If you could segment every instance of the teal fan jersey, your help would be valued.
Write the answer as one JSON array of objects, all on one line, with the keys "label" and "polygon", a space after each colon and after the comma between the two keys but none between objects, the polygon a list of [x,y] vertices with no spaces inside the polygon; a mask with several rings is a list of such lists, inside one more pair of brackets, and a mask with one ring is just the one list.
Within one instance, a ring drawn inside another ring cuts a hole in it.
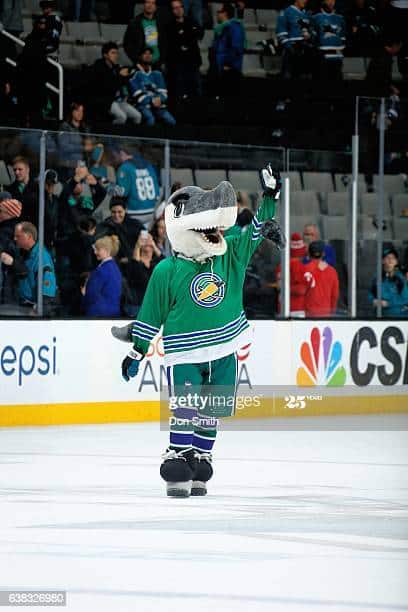
[{"label": "teal fan jersey", "polygon": [[275,212],[275,200],[265,196],[248,230],[238,236],[226,236],[227,248],[225,255],[211,258],[201,263],[178,256],[169,257],[158,264],[154,270],[148,285],[142,306],[132,327],[132,337],[136,350],[144,354],[148,351],[150,343],[163,327],[163,341],[166,366],[182,363],[199,363],[215,360],[233,353],[241,347],[249,337],[249,325],[243,310],[243,286],[247,266],[254,252],[262,240],[260,229],[263,222],[273,217]]}]

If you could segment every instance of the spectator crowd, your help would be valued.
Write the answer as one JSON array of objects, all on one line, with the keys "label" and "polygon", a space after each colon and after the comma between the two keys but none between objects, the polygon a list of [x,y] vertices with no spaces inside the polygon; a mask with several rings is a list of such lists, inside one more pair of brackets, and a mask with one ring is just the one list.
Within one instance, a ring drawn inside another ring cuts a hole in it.
[{"label": "spectator crowd", "polygon": [[[160,173],[149,152],[115,141],[106,147],[84,131],[81,145],[82,159],[74,160],[74,148],[68,132],[60,134],[61,168],[46,170],[45,187],[44,246],[40,271],[38,232],[39,212],[39,185],[30,161],[22,156],[15,157],[12,164],[15,180],[0,195],[0,313],[36,315],[39,294],[43,296],[44,314],[66,316],[134,317],[140,307],[149,279],[156,264],[171,253],[164,222],[163,192],[160,183]],[[346,315],[345,290],[339,281],[336,253],[332,245],[321,240],[318,226],[312,222],[290,236],[290,316],[295,317],[331,317]],[[265,241],[253,259],[247,274],[244,290],[244,304],[250,316],[273,316],[283,311],[279,296],[283,277],[280,265]],[[373,313],[381,306],[383,316],[408,317],[408,281],[407,266],[400,263],[399,254],[392,244],[384,243],[383,274],[380,282],[374,278],[367,297]],[[246,231],[252,222],[254,212],[246,192],[238,192],[238,214],[236,224],[225,233],[236,237]],[[80,108],[74,107],[72,121],[81,122]],[[173,185],[173,190],[182,186],[178,183]],[[64,146],[71,155],[64,155]],[[381,298],[377,295],[381,285]]]},{"label": "spectator crowd", "polygon": [[[157,6],[156,0],[144,0],[142,12],[134,17],[135,3],[123,1],[111,4],[111,22],[125,15],[127,25],[122,43],[127,58],[126,65],[120,65],[118,42],[107,41],[102,47],[100,58],[87,68],[82,94],[82,103],[86,102],[89,118],[110,119],[116,126],[129,122],[150,126],[158,122],[173,125],[177,122],[171,108],[177,109],[178,100],[193,99],[204,92],[216,98],[239,94],[244,55],[247,45],[245,26],[245,1],[241,0],[221,4],[216,14],[212,40],[208,49],[209,69],[204,82],[200,71],[202,58],[199,44],[210,21],[208,7],[202,0],[170,0]],[[397,56],[400,73],[405,79],[408,74],[407,56],[408,42],[408,9],[402,0],[391,0],[381,3],[370,0],[354,0],[350,3],[337,0],[295,0],[280,11],[273,39],[259,40],[259,46],[282,55],[281,75],[284,79],[317,78],[325,81],[342,79],[343,55],[363,55],[371,58],[368,74],[372,79],[390,78],[393,58]],[[18,103],[18,114],[23,125],[31,126],[50,113],[50,100],[45,84],[53,71],[46,59],[57,57],[63,24],[60,14],[64,6],[55,0],[40,0],[41,13],[34,16],[32,32],[25,39],[25,47],[18,57],[13,42],[0,35],[0,60],[4,72],[1,88],[2,105],[10,110]],[[23,31],[20,2],[1,2],[0,19],[13,35],[19,36]],[[91,0],[72,0],[64,15],[71,19],[88,20],[93,11]],[[17,61],[17,72],[12,74],[5,57]],[[270,27],[266,24],[259,29]]]}]

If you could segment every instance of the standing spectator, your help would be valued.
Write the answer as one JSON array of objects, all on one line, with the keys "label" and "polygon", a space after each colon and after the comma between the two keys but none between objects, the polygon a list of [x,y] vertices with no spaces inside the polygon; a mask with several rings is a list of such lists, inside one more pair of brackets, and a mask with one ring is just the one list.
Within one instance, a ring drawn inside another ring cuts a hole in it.
[{"label": "standing spectator", "polygon": [[113,125],[124,125],[129,118],[134,124],[139,124],[141,120],[141,116],[140,112],[127,102],[127,93],[125,88],[129,74],[129,69],[125,67],[121,68],[118,63],[119,56],[118,45],[113,42],[107,42],[101,48],[102,58],[95,61],[92,71],[91,76],[92,87],[90,93],[94,110],[113,116]]},{"label": "standing spectator", "polygon": [[378,51],[380,40],[380,32],[379,21],[376,9],[370,0],[353,0],[349,11],[346,17],[346,22],[348,33],[348,42],[349,51],[352,56],[371,56]]},{"label": "standing spectator", "polygon": [[94,137],[89,136],[84,139],[83,148],[84,146],[84,156],[86,164],[90,171],[96,178],[101,180],[106,187],[105,183],[113,186],[116,182],[116,176],[114,168],[109,162],[108,157],[106,153],[104,144],[102,142],[98,142]]},{"label": "standing spectator", "polygon": [[408,317],[408,283],[402,272],[398,269],[399,265],[399,260],[398,253],[392,245],[390,246],[385,246],[383,250],[383,257],[382,261],[383,265],[381,300],[377,299],[377,278],[374,279],[369,293],[369,300],[372,306],[376,308],[380,301],[382,308],[382,313],[384,317]]},{"label": "standing spectator", "polygon": [[58,182],[58,178],[57,173],[53,170],[48,170],[45,179],[45,212],[44,235],[44,242],[48,250],[54,249],[57,233],[59,209],[59,198],[56,194],[56,189]]},{"label": "standing spectator", "polygon": [[60,17],[54,13],[56,6],[56,0],[41,0],[39,4],[42,11],[42,14],[46,21],[46,31],[48,40],[46,50],[47,54],[55,54],[59,48],[60,38],[63,27],[63,23]]},{"label": "standing spectator", "polygon": [[337,80],[342,79],[343,53],[346,39],[346,27],[345,20],[343,16],[335,12],[335,8],[336,0],[322,0],[320,12],[314,15],[312,21],[316,37],[316,44],[319,54],[317,65],[317,76],[322,80]]},{"label": "standing spectator", "polygon": [[[34,314],[36,309],[38,285],[39,247],[37,240],[38,235],[36,227],[32,223],[26,222],[16,224],[15,231],[15,241],[18,248],[23,252],[23,256],[15,255],[13,256],[6,252],[3,252],[0,257],[2,263],[10,268],[18,280],[18,292],[20,305],[32,308]],[[55,304],[57,288],[53,261],[47,249],[44,247],[42,252],[43,264],[43,280],[42,291],[44,303],[44,313],[50,314]]]},{"label": "standing spectator", "polygon": [[154,67],[159,67],[167,61],[167,20],[157,11],[156,0],[144,0],[143,7],[143,12],[130,22],[124,36],[123,46],[126,53],[135,67],[143,50],[148,47],[152,50],[152,60]]},{"label": "standing spectator", "polygon": [[168,29],[168,59],[167,63],[169,79],[169,84],[172,95],[177,98],[183,98],[197,96],[201,95],[201,81],[199,69],[201,65],[201,56],[198,42],[202,38],[203,32],[201,28],[189,17],[185,15],[185,10],[181,0],[172,0],[171,7],[173,17]]},{"label": "standing spectator", "polygon": [[83,22],[90,21],[92,13],[95,7],[95,0],[70,0],[70,20],[75,21],[81,21]]},{"label": "standing spectator", "polygon": [[95,254],[98,261],[100,262],[98,266],[90,275],[85,285],[82,290],[83,298],[83,308],[85,316],[91,316],[108,317],[120,315],[120,305],[122,290],[122,277],[119,269],[113,258],[118,253],[119,247],[119,239],[115,236],[106,236],[95,241]]},{"label": "standing spectator", "polygon": [[[304,225],[303,235],[303,239],[307,247],[314,241],[320,241],[320,232],[316,224],[311,224]],[[325,243],[323,260],[327,262],[331,266],[335,267],[336,263],[336,255],[333,247],[329,244]],[[308,263],[309,259],[306,256],[303,260],[303,263]]]},{"label": "standing spectator", "polygon": [[293,4],[281,11],[278,17],[276,32],[278,40],[282,48],[282,77],[288,79],[305,77],[313,72],[315,56],[313,45],[313,36],[312,21],[310,13],[306,11],[307,0],[294,0]]},{"label": "standing spectator", "polygon": [[130,150],[124,146],[120,146],[117,152],[117,156],[120,162],[117,172],[117,185],[120,191],[120,195],[124,197],[128,213],[131,217],[139,219],[143,224],[147,225],[152,221],[154,209],[160,195],[160,190],[157,173],[153,165],[148,161],[139,153],[131,154]]},{"label": "standing spectator", "polygon": [[120,243],[120,248],[118,254],[118,258],[121,264],[125,264],[131,259],[135,245],[141,232],[145,227],[138,219],[130,217],[127,213],[126,205],[124,199],[119,196],[113,196],[109,206],[111,214],[98,227],[98,234],[110,235],[114,235],[118,236]]},{"label": "standing spectator", "polygon": [[142,52],[139,63],[137,65],[138,70],[134,74],[129,82],[129,86],[133,101],[137,108],[140,112],[146,125],[151,126],[155,124],[156,120],[160,121],[169,125],[175,125],[176,121],[167,108],[167,99],[168,97],[166,85],[162,72],[158,70],[152,70],[152,52],[150,48],[146,47]]},{"label": "standing spectator", "polygon": [[24,127],[31,127],[42,120],[42,113],[46,106],[47,100],[47,93],[46,84],[48,77],[47,49],[49,42],[48,34],[46,29],[47,21],[46,17],[34,17],[32,32],[25,38],[25,44],[17,61],[17,94],[22,120]]},{"label": "standing spectator", "polygon": [[12,163],[15,176],[15,181],[7,188],[13,198],[21,202],[22,206],[21,220],[30,222],[34,224],[38,223],[38,185],[31,176],[30,167],[28,160],[21,156],[14,158]]},{"label": "standing spectator", "polygon": [[217,11],[217,23],[214,29],[214,38],[209,51],[210,70],[209,74],[216,95],[233,96],[237,96],[239,89],[242,73],[243,58],[245,45],[245,32],[242,23],[239,19],[234,18],[235,12],[234,6],[229,3],[224,3]]},{"label": "standing spectator", "polygon": [[[294,233],[291,235],[290,248],[290,262],[289,266],[290,282],[290,316],[298,318],[305,318],[305,296],[307,289],[304,277],[305,267],[301,260],[307,255],[307,248],[300,233]],[[281,281],[281,267],[279,263],[276,270],[276,277],[279,288]],[[279,312],[281,312],[281,305],[279,302]]]},{"label": "standing spectator", "polygon": [[310,262],[304,266],[304,271],[303,275],[306,286],[305,298],[304,299],[306,317],[329,317],[334,315],[336,311],[339,294],[339,283],[336,269],[323,260],[325,248],[325,243],[319,240],[312,242],[309,246],[309,252]]}]

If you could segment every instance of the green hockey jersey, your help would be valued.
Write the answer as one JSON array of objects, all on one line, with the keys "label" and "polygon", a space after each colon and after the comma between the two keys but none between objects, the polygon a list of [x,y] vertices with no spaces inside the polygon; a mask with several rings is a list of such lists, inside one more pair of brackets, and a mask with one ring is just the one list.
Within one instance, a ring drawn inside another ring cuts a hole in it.
[{"label": "green hockey jersey", "polygon": [[201,363],[215,360],[233,353],[244,345],[249,339],[249,324],[243,310],[243,287],[247,266],[254,252],[262,240],[260,229],[263,222],[273,217],[275,212],[275,200],[265,196],[248,230],[240,235],[226,237],[227,249],[224,255],[211,258],[201,263],[179,256],[169,257],[158,264],[154,270],[148,285],[142,306],[132,327],[132,337],[136,350],[144,354],[148,351],[150,343],[163,327],[163,341],[166,366],[182,363]]}]

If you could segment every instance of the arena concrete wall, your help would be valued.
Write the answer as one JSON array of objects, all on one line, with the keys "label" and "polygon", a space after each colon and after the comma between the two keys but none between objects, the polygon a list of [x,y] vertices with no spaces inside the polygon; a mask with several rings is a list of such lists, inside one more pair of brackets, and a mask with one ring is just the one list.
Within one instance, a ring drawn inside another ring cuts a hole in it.
[{"label": "arena concrete wall", "polygon": [[[259,392],[261,400],[248,406],[239,406],[236,417],[243,418],[285,417],[393,412],[408,412],[408,321],[256,321],[251,323],[253,334],[251,343],[239,350],[239,381],[238,394],[244,395],[251,389]],[[128,347],[111,337],[110,326],[122,322],[105,320],[67,321],[21,321],[1,320],[0,325],[0,426],[156,421],[166,417],[167,409],[160,410],[160,391],[167,387],[161,338],[157,338],[151,345],[148,356],[142,363],[138,377],[127,384],[122,380],[120,366]]]}]

